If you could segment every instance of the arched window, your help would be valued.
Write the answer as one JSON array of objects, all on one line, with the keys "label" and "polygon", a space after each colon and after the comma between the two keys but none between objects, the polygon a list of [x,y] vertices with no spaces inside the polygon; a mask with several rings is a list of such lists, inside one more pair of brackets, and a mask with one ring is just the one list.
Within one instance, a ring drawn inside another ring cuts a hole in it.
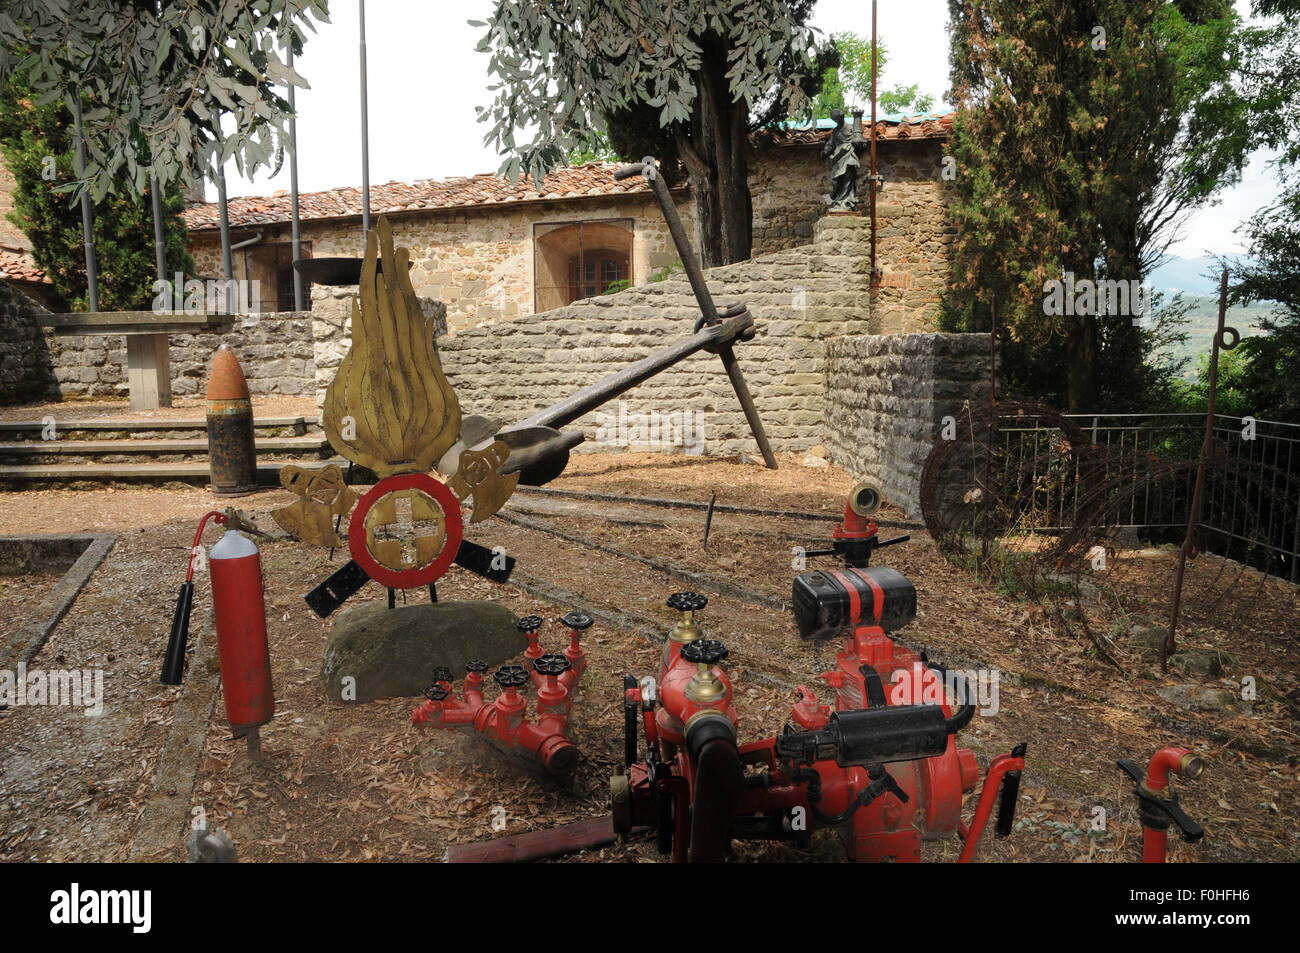
[{"label": "arched window", "polygon": [[624,282],[629,286],[637,280],[631,268],[633,245],[633,219],[608,219],[577,222],[536,223],[534,227],[535,277],[534,308],[539,312],[561,307],[573,301],[602,294]]}]

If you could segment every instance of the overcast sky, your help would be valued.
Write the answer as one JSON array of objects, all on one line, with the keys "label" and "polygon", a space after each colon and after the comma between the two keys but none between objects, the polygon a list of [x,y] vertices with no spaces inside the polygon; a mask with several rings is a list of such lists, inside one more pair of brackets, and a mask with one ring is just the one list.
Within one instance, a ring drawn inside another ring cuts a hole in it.
[{"label": "overcast sky", "polygon": [[[453,3],[422,0],[371,0],[367,5],[368,98],[371,184],[494,172],[502,160],[482,144],[487,127],[476,120],[475,107],[489,104],[487,55],[474,52],[482,30],[467,26],[468,19],[486,19],[492,0],[461,0]],[[357,0],[332,0],[331,20],[310,37],[296,67],[312,87],[297,93],[300,191],[312,191],[361,184]],[[943,0],[884,0],[879,5],[879,31],[890,56],[880,84],[915,83],[941,103],[948,84],[947,3]],[[1252,162],[1241,185],[1225,194],[1221,204],[1195,215],[1172,253],[1184,257],[1241,251],[1240,240],[1232,234],[1238,223],[1272,199],[1274,182],[1261,159]],[[819,0],[813,24],[826,33],[848,30],[870,35],[870,4],[864,0]],[[230,196],[266,194],[289,187],[288,166],[272,179],[263,170],[252,182],[238,177],[232,164],[226,169]],[[1247,4],[1240,0],[1237,7],[1245,15]]]}]

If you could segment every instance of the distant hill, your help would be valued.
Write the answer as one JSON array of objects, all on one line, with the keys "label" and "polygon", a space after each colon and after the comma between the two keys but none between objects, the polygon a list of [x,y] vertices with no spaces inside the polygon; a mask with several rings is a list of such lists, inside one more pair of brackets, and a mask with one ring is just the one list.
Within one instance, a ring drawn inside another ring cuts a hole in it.
[{"label": "distant hill", "polygon": [[[1158,292],[1164,292],[1167,303],[1176,292],[1182,292],[1184,299],[1190,306],[1184,328],[1189,337],[1183,345],[1166,347],[1162,352],[1176,359],[1188,358],[1183,376],[1195,378],[1199,355],[1210,353],[1213,334],[1217,326],[1217,304],[1221,266],[1208,256],[1195,258],[1171,258],[1148,275],[1147,282]],[[1226,324],[1233,327],[1244,337],[1260,333],[1260,320],[1272,314],[1276,306],[1271,302],[1257,302],[1250,305],[1230,307],[1226,316]]]},{"label": "distant hill", "polygon": [[1185,293],[1212,297],[1217,296],[1218,291],[1220,267],[1212,258],[1203,256],[1198,258],[1172,258],[1151,272],[1147,277],[1147,281],[1155,290],[1168,292],[1181,291]]},{"label": "distant hill", "polygon": [[[1187,315],[1187,320],[1182,329],[1187,332],[1187,340],[1180,345],[1166,347],[1160,352],[1176,359],[1188,358],[1183,374],[1188,379],[1195,378],[1199,354],[1210,353],[1213,336],[1217,327],[1218,301],[1216,296],[1184,295],[1183,300],[1190,305]],[[1260,332],[1260,321],[1272,314],[1276,306],[1271,302],[1229,307],[1224,322],[1238,331],[1243,338]]]}]

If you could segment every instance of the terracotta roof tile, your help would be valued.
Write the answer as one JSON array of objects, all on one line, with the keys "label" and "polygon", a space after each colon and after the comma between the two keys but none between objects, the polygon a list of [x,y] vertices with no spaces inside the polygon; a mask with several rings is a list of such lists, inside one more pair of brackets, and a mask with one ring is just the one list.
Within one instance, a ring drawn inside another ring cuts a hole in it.
[{"label": "terracotta roof tile", "polygon": [[44,270],[38,267],[30,252],[15,246],[0,244],[0,280],[6,280],[31,283],[50,283]]},{"label": "terracotta roof tile", "polygon": [[[548,175],[539,194],[530,177],[523,176],[513,185],[505,178],[492,173],[438,180],[428,179],[410,183],[394,182],[370,186],[371,215],[420,209],[443,209],[481,205],[604,196],[647,191],[647,187],[639,178],[619,182],[612,179],[617,163],[592,162],[579,166],[556,169]],[[291,203],[289,193],[280,190],[272,195],[232,198],[229,202],[229,218],[232,228],[290,223]],[[299,194],[301,220],[307,221],[361,215],[361,188],[343,187],[325,191]],[[879,136],[884,140],[948,138],[955,113],[931,115],[900,120],[878,119]],[[810,127],[785,128],[769,134],[776,145],[802,145],[823,142],[830,134],[829,128]],[[216,230],[220,225],[217,203],[189,205],[184,215],[190,231]]]},{"label": "terracotta roof tile", "polygon": [[[548,175],[541,193],[536,190],[530,177],[521,177],[513,186],[507,178],[492,174],[405,183],[396,182],[370,186],[371,215],[420,209],[442,209],[488,204],[550,200],[649,191],[639,178],[616,182],[612,175],[618,164],[593,162],[580,166],[557,169]],[[288,193],[278,191],[275,195],[234,198],[229,200],[229,219],[232,227],[286,223],[291,220],[291,203]],[[325,191],[299,194],[300,216],[304,220],[361,215],[361,188],[344,187]],[[219,228],[219,211],[216,203],[189,206],[185,213],[188,228],[194,232]]]},{"label": "terracotta roof tile", "polygon": [[[947,139],[951,134],[955,111],[944,114],[933,114],[917,117],[903,117],[899,120],[877,118],[878,140]],[[817,126],[789,127],[766,133],[775,145],[810,145],[823,142],[829,137],[831,130],[827,120],[822,120]],[[869,120],[865,120],[863,126],[870,126]]]}]

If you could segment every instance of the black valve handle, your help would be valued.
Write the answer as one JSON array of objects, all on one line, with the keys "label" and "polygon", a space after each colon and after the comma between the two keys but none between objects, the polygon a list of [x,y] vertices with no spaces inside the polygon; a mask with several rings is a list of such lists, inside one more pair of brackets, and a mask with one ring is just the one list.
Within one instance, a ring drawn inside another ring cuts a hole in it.
[{"label": "black valve handle", "polygon": [[543,675],[556,676],[563,674],[571,668],[571,661],[562,654],[552,653],[546,653],[533,660],[534,670]]},{"label": "black valve handle", "polygon": [[544,622],[543,617],[536,615],[528,615],[517,620],[516,625],[518,630],[528,633],[536,632],[543,626]]},{"label": "black valve handle", "polygon": [[453,680],[453,674],[450,668],[446,666],[438,666],[433,669],[432,678],[435,683],[440,683],[445,682],[450,684]]},{"label": "black valve handle", "polygon": [[582,631],[592,626],[594,621],[590,615],[579,611],[569,612],[559,620],[566,626],[572,630]]},{"label": "black valve handle", "polygon": [[1177,795],[1170,791],[1168,796],[1159,796],[1149,793],[1145,787],[1145,772],[1133,760],[1125,758],[1117,760],[1117,765],[1135,781],[1141,821],[1144,827],[1154,830],[1167,830],[1171,822],[1176,825],[1187,842],[1194,842],[1201,839],[1205,833],[1203,827],[1184,812],[1179,805]]},{"label": "black valve handle", "polygon": [[697,592],[689,591],[684,591],[670,595],[667,600],[667,604],[670,608],[680,611],[698,611],[704,609],[708,602],[707,597]]},{"label": "black valve handle", "polygon": [[489,667],[488,663],[480,659],[472,659],[465,662],[465,668],[467,673],[476,673],[481,675],[487,671]]},{"label": "black valve handle", "polygon": [[715,664],[727,658],[729,653],[724,643],[718,640],[704,639],[698,639],[683,645],[681,652],[682,657],[693,663]]},{"label": "black valve handle", "polygon": [[439,684],[434,683],[426,687],[423,692],[424,697],[429,700],[439,702],[445,700],[450,694],[448,689]]},{"label": "black valve handle", "polygon": [[526,685],[530,680],[530,676],[527,670],[523,666],[516,664],[508,664],[500,667],[493,675],[494,680],[503,688],[520,688]]}]

